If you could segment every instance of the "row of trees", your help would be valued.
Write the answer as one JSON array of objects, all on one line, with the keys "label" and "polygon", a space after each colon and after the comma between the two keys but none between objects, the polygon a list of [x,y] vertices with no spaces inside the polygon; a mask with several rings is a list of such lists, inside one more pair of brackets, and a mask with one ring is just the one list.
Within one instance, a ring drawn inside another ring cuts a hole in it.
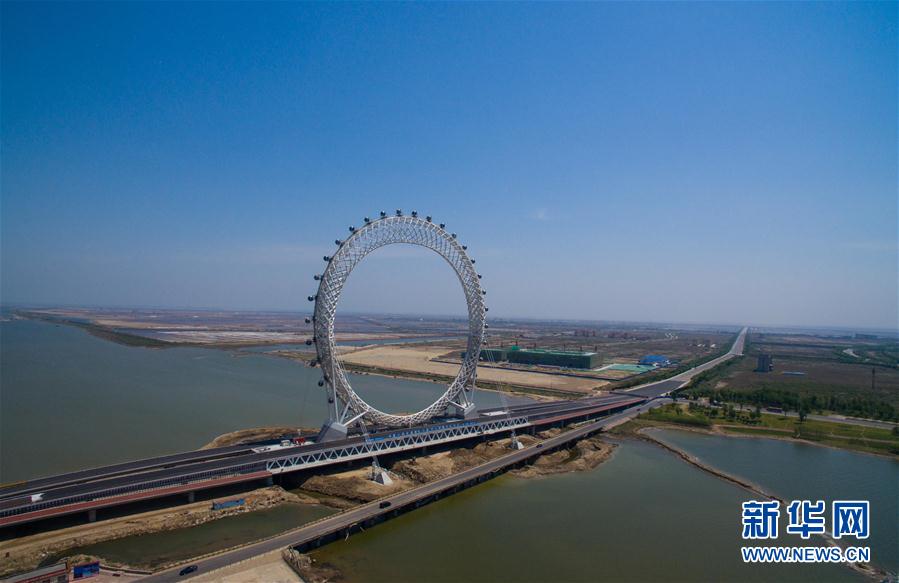
[{"label": "row of trees", "polygon": [[831,411],[846,415],[860,417],[893,421],[899,421],[899,410],[890,404],[880,400],[859,396],[846,396],[835,394],[802,393],[768,387],[750,390],[713,389],[705,383],[687,390],[686,394],[694,398],[705,397],[715,401],[737,403],[759,407],[777,407],[787,411],[797,411],[802,421],[807,413],[818,411]]}]

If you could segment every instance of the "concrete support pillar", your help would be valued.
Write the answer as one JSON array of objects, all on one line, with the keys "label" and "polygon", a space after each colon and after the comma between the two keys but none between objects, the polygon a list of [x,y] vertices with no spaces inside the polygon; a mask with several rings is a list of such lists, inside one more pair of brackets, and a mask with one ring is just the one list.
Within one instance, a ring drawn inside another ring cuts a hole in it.
[{"label": "concrete support pillar", "polygon": [[194,503],[195,501],[195,491],[191,491],[187,493],[188,503]]},{"label": "concrete support pillar", "polygon": [[272,486],[274,483],[273,476],[270,476],[266,478],[266,486]]},{"label": "concrete support pillar", "polygon": [[95,522],[96,520],[96,509],[93,509],[88,511],[88,521],[91,522]]}]

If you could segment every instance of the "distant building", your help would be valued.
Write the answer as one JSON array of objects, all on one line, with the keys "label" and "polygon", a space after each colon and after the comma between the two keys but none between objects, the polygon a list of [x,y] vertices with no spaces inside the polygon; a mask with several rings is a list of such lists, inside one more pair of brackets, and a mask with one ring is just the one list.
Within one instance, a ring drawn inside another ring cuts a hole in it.
[{"label": "distant building", "polygon": [[767,354],[759,354],[757,362],[757,367],[754,372],[763,372],[767,373],[773,370],[773,359],[771,355]]},{"label": "distant building", "polygon": [[646,355],[640,360],[639,364],[642,365],[657,367],[667,366],[671,364],[670,358],[662,355]]},{"label": "distant building", "polygon": [[507,361],[509,348],[482,348],[480,354],[480,360],[488,362],[500,362]]},{"label": "distant building", "polygon": [[599,366],[601,360],[597,352],[587,352],[543,349],[520,349],[513,347],[508,351],[507,359],[513,363],[574,368],[591,369]]},{"label": "distant building", "polygon": [[544,349],[535,348],[527,349],[516,346],[506,348],[486,348],[481,350],[480,359],[487,362],[509,362],[513,363],[568,368],[594,369],[601,364],[601,356],[595,352],[588,352]]}]

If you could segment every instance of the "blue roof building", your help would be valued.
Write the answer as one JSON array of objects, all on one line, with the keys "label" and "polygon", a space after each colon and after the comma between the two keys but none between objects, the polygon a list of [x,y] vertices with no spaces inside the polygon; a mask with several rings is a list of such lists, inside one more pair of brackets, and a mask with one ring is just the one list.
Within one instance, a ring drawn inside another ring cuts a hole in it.
[{"label": "blue roof building", "polygon": [[639,364],[643,365],[656,366],[666,366],[670,364],[670,359],[662,355],[646,355],[640,360]]}]

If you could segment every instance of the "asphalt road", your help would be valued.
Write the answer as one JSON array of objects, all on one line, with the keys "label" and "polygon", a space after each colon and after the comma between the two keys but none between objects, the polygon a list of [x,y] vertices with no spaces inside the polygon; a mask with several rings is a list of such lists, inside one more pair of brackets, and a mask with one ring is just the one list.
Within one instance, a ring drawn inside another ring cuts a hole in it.
[{"label": "asphalt road", "polygon": [[[40,479],[0,491],[0,500],[6,508],[31,506],[28,500],[20,501],[21,497],[33,492],[40,492],[44,495],[41,503],[66,500],[60,507],[97,498],[131,493],[149,488],[157,488],[194,481],[199,477],[211,479],[232,474],[253,474],[264,470],[267,461],[300,452],[305,453],[364,442],[365,437],[358,435],[342,441],[300,446],[295,450],[277,450],[257,453],[244,446],[181,453]],[[746,332],[744,328],[726,355],[662,381],[641,386],[613,394],[570,401],[536,402],[501,408],[482,410],[478,420],[483,421],[498,418],[490,413],[509,411],[509,415],[526,415],[533,424],[561,418],[594,407],[636,397],[653,399],[662,396],[686,383],[694,376],[742,352]],[[392,429],[371,433],[372,437],[385,436],[397,430]],[[199,482],[196,488],[203,488]]]},{"label": "asphalt road", "polygon": [[651,399],[663,396],[685,385],[697,375],[718,365],[736,356],[742,355],[748,328],[743,328],[729,351],[725,354],[708,362],[678,374],[668,379],[619,391],[618,394],[629,394],[643,396]]},{"label": "asphalt road", "polygon": [[[276,550],[305,543],[342,530],[379,515],[428,497],[538,455],[544,451],[569,442],[577,440],[606,426],[638,414],[637,409],[631,409],[626,412],[615,414],[545,440],[540,444],[531,446],[442,479],[321,519],[275,537],[203,559],[191,561],[199,569],[190,575],[181,578],[178,573],[188,562],[143,579],[149,582],[177,581],[216,570]],[[390,508],[380,509],[380,502],[390,502]]]},{"label": "asphalt road", "polygon": [[[264,470],[267,461],[298,453],[306,453],[365,442],[365,437],[360,435],[344,440],[257,453],[243,445],[225,449],[227,454],[222,454],[221,450],[209,450],[179,454],[58,476],[39,480],[43,495],[42,503],[74,498],[84,501],[99,497],[142,490],[153,483],[167,485],[183,483],[206,473],[210,478],[235,473],[250,474]],[[552,418],[597,406],[621,402],[632,397],[624,395],[605,395],[578,400],[528,403],[509,407],[484,410],[477,420],[486,421],[504,417],[489,413],[508,410],[510,416],[526,415],[537,424],[543,419]],[[372,433],[371,437],[387,436],[399,430],[393,429]],[[22,488],[30,488],[34,483],[26,483]],[[20,489],[18,496],[26,495]]]},{"label": "asphalt road", "polygon": [[[255,453],[246,444],[228,447],[179,453],[155,458],[151,458],[32,480],[0,489],[0,500],[7,500],[36,493],[43,493],[46,500],[88,495],[114,488],[125,487],[136,482],[175,479],[201,472],[220,471],[240,465],[257,463],[262,464],[269,459],[281,457],[286,453],[282,451]],[[695,375],[742,351],[746,328],[727,355],[666,380],[618,392],[636,396],[655,398],[679,387]],[[586,405],[591,402],[615,398],[614,395],[573,401],[536,402],[507,408],[519,415],[542,415]],[[484,409],[480,418],[487,419],[490,415],[483,415],[502,408]],[[363,441],[361,435],[346,440],[345,444]],[[338,443],[304,446],[312,448],[332,447]],[[389,434],[391,430],[385,430],[371,435]]]},{"label": "asphalt road", "polygon": [[61,475],[28,480],[5,487],[0,488],[0,499],[5,499],[42,492],[48,489],[132,473],[164,467],[234,456],[249,451],[250,447],[246,445],[239,445],[227,447],[192,451],[145,459],[78,471]]},{"label": "asphalt road", "polygon": [[[174,581],[209,572],[273,551],[291,546],[296,546],[343,530],[363,521],[373,518],[384,512],[406,505],[535,456],[544,451],[574,440],[608,426],[617,424],[634,417],[647,409],[663,405],[670,400],[658,397],[686,383],[696,375],[742,353],[746,334],[748,329],[744,328],[727,354],[664,381],[630,390],[626,393],[644,397],[637,390],[654,387],[649,393],[654,395],[650,400],[628,410],[598,420],[521,450],[512,452],[504,456],[446,478],[330,516],[277,536],[233,550],[190,562],[198,567],[197,571],[185,577],[178,576],[180,571],[186,563],[146,578],[147,581]],[[391,503],[390,509],[380,509],[379,504],[386,501]]]}]

